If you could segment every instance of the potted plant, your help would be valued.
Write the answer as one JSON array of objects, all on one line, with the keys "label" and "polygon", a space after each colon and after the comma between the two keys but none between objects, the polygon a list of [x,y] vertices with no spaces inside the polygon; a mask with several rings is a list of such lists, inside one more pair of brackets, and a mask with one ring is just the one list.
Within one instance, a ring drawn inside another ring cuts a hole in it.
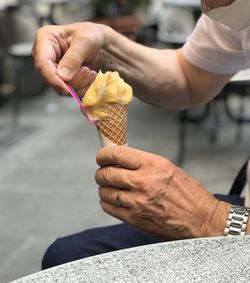
[{"label": "potted plant", "polygon": [[141,26],[141,21],[137,14],[138,9],[146,8],[149,4],[151,0],[139,0],[135,1],[129,0],[92,0],[93,5],[94,19],[97,22],[105,24],[111,27],[117,31],[132,39],[135,39],[135,34],[136,30]]}]

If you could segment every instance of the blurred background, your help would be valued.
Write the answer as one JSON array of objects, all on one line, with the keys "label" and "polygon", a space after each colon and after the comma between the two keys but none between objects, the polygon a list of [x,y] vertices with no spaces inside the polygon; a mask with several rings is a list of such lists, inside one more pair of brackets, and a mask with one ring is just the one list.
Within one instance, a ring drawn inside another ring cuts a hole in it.
[{"label": "blurred background", "polygon": [[[31,52],[32,45],[36,31],[41,26],[49,24],[64,24],[79,21],[94,21],[109,25],[133,40],[146,45],[159,48],[178,48],[185,42],[200,15],[199,0],[126,1],[70,0],[19,0],[0,0],[0,7],[0,237],[0,282],[8,282],[17,278],[39,271],[42,257],[46,249],[56,238],[81,231],[88,228],[113,224],[119,221],[103,213],[99,206],[97,190],[94,178],[96,168],[95,159],[96,153],[100,146],[96,129],[87,123],[72,98],[60,96],[44,82],[34,67]],[[179,113],[173,113],[145,104],[135,98],[129,108],[129,145],[147,151],[167,157],[203,183],[213,193],[227,193],[233,180],[241,166],[249,154],[250,133],[249,128],[250,115],[249,110],[249,84],[229,83],[218,96],[206,106]]]}]

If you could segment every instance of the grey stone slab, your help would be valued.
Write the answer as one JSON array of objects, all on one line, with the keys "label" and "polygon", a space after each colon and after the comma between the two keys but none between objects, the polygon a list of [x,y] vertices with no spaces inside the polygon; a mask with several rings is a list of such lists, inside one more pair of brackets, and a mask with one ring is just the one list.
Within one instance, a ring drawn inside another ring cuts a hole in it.
[{"label": "grey stone slab", "polygon": [[151,245],[128,249],[96,256],[58,266],[17,280],[16,283],[41,282],[128,282],[249,282],[250,276],[250,268],[249,264],[250,256],[250,237],[219,237],[217,238],[208,238],[176,241]]}]

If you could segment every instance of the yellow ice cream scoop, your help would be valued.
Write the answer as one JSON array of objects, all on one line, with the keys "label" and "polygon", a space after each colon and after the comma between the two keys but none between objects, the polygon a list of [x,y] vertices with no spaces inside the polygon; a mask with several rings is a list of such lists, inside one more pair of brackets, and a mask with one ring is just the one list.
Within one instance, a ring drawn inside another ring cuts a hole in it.
[{"label": "yellow ice cream scoop", "polygon": [[84,108],[90,116],[96,119],[104,119],[108,114],[103,111],[103,107],[107,104],[114,103],[122,105],[126,105],[130,103],[132,99],[133,95],[131,86],[126,83],[119,75],[117,71],[113,72],[107,71],[109,72],[103,73],[100,71],[97,75],[94,81],[89,88],[85,94],[83,100],[82,100]]}]

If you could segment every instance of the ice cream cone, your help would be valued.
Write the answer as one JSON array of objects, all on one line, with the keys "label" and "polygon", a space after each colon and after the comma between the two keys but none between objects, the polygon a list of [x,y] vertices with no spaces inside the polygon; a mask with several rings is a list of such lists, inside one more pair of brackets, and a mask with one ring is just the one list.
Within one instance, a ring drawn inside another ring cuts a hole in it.
[{"label": "ice cream cone", "polygon": [[103,147],[107,146],[122,145],[126,145],[127,143],[127,105],[123,105],[116,103],[108,103],[103,106],[102,110],[107,114],[107,117],[101,120],[99,120],[98,125],[97,127],[101,143]]},{"label": "ice cream cone", "polygon": [[100,139],[102,146],[127,145],[127,105],[131,102],[133,95],[132,87],[128,84],[120,77],[118,72],[111,72],[109,71],[103,74],[100,70],[94,81],[90,86],[83,97],[82,104],[87,116],[96,121],[96,125],[98,130]]}]

